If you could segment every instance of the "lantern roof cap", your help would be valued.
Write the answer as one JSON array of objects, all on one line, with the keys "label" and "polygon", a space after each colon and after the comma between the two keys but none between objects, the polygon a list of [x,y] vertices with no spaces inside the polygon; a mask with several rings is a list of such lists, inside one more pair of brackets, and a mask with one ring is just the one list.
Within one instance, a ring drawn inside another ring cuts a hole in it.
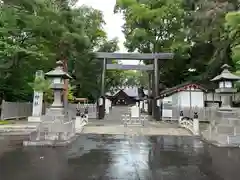
[{"label": "lantern roof cap", "polygon": [[61,77],[65,79],[70,79],[72,78],[69,74],[64,71],[63,70],[63,62],[61,61],[57,61],[56,64],[57,65],[56,68],[44,74],[49,77]]},{"label": "lantern roof cap", "polygon": [[229,70],[231,67],[229,65],[225,64],[221,67],[223,70],[220,75],[217,76],[212,79],[211,81],[219,81],[223,80],[236,81],[240,80],[240,77],[231,73]]}]

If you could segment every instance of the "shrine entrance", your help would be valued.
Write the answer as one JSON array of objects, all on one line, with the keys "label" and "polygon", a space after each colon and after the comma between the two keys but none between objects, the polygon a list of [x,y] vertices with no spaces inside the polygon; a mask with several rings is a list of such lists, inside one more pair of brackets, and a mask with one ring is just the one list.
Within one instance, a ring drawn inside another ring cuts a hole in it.
[{"label": "shrine entrance", "polygon": [[[160,106],[159,102],[158,104],[157,102],[157,98],[159,95],[159,60],[163,60],[172,59],[173,57],[173,53],[119,53],[96,52],[95,54],[97,59],[102,60],[101,86],[101,95],[97,103],[98,115],[98,119],[103,119],[105,116],[105,82],[106,70],[111,70],[115,69],[122,70],[137,70],[148,71],[149,80],[148,89],[148,114],[153,116],[154,119],[159,120],[161,119]],[[107,64],[107,60],[145,60],[154,61],[148,65],[133,65],[111,64]]]}]

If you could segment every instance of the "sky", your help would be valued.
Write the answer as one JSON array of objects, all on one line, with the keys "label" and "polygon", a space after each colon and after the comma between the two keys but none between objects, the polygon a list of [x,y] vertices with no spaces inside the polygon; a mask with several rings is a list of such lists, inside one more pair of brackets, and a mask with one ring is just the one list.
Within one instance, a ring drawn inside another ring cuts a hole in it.
[{"label": "sky", "polygon": [[[125,40],[124,35],[122,32],[122,28],[121,28],[124,23],[124,20],[122,15],[120,14],[114,14],[113,12],[116,1],[117,0],[79,0],[77,4],[77,6],[85,5],[93,7],[95,9],[101,10],[103,13],[106,24],[104,27],[107,33],[109,39],[112,39],[116,37],[119,39],[119,48],[121,49],[118,51],[123,53],[127,51],[123,44]],[[140,62],[137,60],[129,60],[125,61],[122,61],[123,64],[137,64]]]}]

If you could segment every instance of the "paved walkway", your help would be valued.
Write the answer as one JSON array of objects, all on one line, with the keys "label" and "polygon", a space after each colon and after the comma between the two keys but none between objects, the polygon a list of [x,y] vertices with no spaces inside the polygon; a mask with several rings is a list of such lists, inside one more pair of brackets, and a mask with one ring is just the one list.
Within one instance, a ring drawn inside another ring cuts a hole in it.
[{"label": "paved walkway", "polygon": [[[182,128],[179,128],[177,123],[171,123],[160,121],[157,122],[151,119],[150,115],[148,119],[144,124],[144,126],[132,126],[124,127],[122,123],[121,116],[128,111],[128,107],[124,106],[115,106],[106,117],[102,120],[94,119],[90,119],[88,125],[84,127],[83,134],[127,134],[150,135],[162,135],[185,136],[189,136],[193,135],[187,130]],[[28,134],[33,131],[35,131],[36,127],[39,123],[29,123],[23,120],[19,121],[15,121],[15,124],[0,125],[0,135],[21,135]],[[201,129],[205,129],[205,127],[201,127]]]},{"label": "paved walkway", "polygon": [[110,112],[110,114],[106,116],[103,120],[97,120],[95,119],[89,120],[89,124],[85,127],[82,133],[87,134],[128,134],[149,135],[163,135],[184,136],[191,136],[190,132],[182,128],[178,127],[177,123],[172,123],[160,122],[152,121],[151,117],[150,115],[148,119],[144,124],[146,125],[142,126],[131,126],[125,127],[123,126],[121,118],[122,114],[124,114],[128,111],[128,107],[124,106],[115,106]]},{"label": "paved walkway", "polygon": [[32,148],[17,146],[8,149],[6,153],[2,152],[2,146],[0,152],[0,179],[3,180],[95,180],[237,180],[240,175],[239,167],[240,165],[240,149],[217,148],[204,143],[193,137],[161,136],[138,136],[116,135],[101,135],[83,134],[77,138],[77,140],[67,147],[57,148]]}]

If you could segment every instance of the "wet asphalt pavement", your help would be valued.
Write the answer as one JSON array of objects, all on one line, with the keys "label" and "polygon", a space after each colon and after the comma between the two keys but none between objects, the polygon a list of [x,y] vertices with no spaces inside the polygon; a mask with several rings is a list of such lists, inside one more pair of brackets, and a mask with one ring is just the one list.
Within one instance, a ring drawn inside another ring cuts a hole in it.
[{"label": "wet asphalt pavement", "polygon": [[[240,176],[240,149],[216,148],[191,137],[163,136],[137,136],[115,135],[94,135],[86,134],[79,137],[73,144],[68,147],[62,148],[49,148],[21,147],[18,140],[12,148],[9,144],[0,144],[2,151],[0,155],[0,180],[237,180]],[[9,148],[2,148],[8,146]]]}]

